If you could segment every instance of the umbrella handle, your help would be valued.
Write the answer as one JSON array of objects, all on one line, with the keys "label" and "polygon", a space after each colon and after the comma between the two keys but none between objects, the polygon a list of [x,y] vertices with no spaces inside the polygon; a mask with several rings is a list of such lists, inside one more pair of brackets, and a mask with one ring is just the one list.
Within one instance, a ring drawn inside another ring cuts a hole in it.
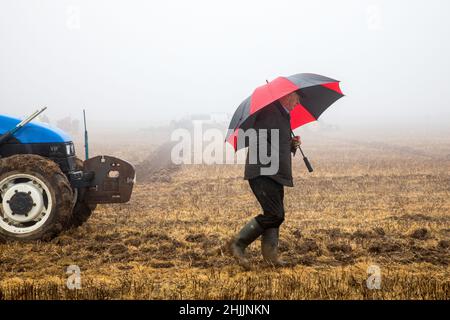
[{"label": "umbrella handle", "polygon": [[301,153],[303,157],[304,162],[309,172],[313,172],[313,169],[308,159],[304,154],[300,146],[298,147],[301,152]]},{"label": "umbrella handle", "polygon": [[[308,159],[304,154],[300,146],[298,146],[298,148],[300,151],[303,157],[304,162],[309,172],[313,172],[313,169]],[[295,135],[291,129],[291,136],[294,137],[295,137]],[[295,157],[295,153],[294,151],[294,155]]]},{"label": "umbrella handle", "polygon": [[307,168],[309,172],[313,172],[313,169],[308,159],[306,158],[308,157],[303,157],[303,159]]}]

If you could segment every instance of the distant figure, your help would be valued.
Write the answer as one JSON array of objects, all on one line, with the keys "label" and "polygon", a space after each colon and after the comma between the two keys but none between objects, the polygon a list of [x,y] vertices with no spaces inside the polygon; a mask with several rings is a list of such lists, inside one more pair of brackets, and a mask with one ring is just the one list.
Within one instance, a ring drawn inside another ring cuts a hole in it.
[{"label": "distant figure", "polygon": [[[293,187],[292,166],[291,152],[295,151],[301,143],[299,136],[291,137],[290,113],[299,102],[299,95],[294,92],[278,100],[261,110],[256,117],[254,128],[258,134],[257,140],[250,143],[246,161],[244,179],[248,180],[252,191],[262,208],[263,213],[258,215],[247,223],[229,244],[229,249],[240,265],[246,269],[250,269],[250,264],[245,255],[245,249],[262,234],[262,240],[261,247],[264,260],[274,266],[284,266],[285,264],[278,256],[278,250],[279,228],[285,219],[284,202],[284,186]],[[258,153],[256,164],[251,162],[249,158],[252,150],[259,150],[264,143],[268,147],[264,150],[272,150],[278,154],[278,170],[273,174],[262,174],[271,164],[263,164]],[[270,133],[271,129],[278,129],[278,139],[274,140]],[[261,129],[268,134],[259,134]]]}]

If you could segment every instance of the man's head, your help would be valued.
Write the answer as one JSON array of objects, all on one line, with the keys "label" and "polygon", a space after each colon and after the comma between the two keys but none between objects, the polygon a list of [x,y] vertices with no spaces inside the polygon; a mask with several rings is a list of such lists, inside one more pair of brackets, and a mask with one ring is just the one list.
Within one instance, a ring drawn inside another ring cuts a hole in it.
[{"label": "man's head", "polygon": [[297,92],[293,92],[289,94],[280,98],[279,100],[283,107],[285,107],[287,110],[292,111],[296,105],[297,106],[300,103],[299,98],[299,94],[298,96]]}]

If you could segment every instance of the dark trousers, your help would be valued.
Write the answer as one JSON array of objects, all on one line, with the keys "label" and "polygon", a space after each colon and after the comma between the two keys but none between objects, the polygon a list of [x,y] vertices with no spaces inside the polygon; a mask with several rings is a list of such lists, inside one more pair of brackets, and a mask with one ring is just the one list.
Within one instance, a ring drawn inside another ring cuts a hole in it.
[{"label": "dark trousers", "polygon": [[269,177],[265,176],[260,176],[253,179],[249,179],[249,183],[251,188],[262,208],[263,213],[255,217],[256,221],[265,229],[278,227],[283,223],[285,214],[283,201],[284,197],[284,186],[278,183]]}]

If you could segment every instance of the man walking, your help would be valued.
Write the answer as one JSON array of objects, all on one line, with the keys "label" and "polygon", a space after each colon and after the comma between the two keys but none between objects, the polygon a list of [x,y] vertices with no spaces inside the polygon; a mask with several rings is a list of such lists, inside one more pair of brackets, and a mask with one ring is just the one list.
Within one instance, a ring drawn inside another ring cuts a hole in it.
[{"label": "man walking", "polygon": [[[283,97],[261,110],[256,117],[254,127],[257,139],[250,140],[245,169],[244,179],[248,180],[250,187],[262,208],[263,212],[248,222],[233,239],[230,245],[230,251],[240,265],[247,269],[251,268],[249,262],[245,255],[245,249],[260,236],[262,236],[261,248],[263,257],[266,262],[274,266],[281,266],[285,265],[278,257],[279,226],[283,223],[285,216],[283,200],[284,196],[284,186],[293,187],[291,155],[301,144],[299,137],[291,137],[290,111],[299,103],[298,93],[294,92]],[[277,160],[277,169],[274,173],[267,169],[274,165],[263,160],[260,154],[260,148],[268,152],[268,158]],[[252,161],[252,152],[256,157],[256,161]],[[274,135],[274,130],[278,133]]]}]

